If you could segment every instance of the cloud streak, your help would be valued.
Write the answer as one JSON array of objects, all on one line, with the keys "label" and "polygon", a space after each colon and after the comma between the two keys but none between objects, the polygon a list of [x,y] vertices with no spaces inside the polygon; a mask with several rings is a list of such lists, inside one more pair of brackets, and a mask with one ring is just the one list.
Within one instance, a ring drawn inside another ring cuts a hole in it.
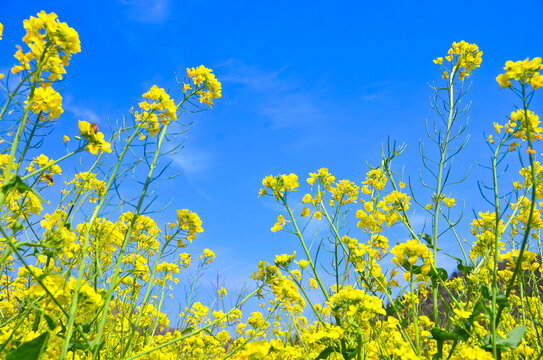
[{"label": "cloud streak", "polygon": [[225,84],[242,87],[246,104],[251,107],[260,116],[268,120],[271,129],[275,130],[293,127],[302,127],[309,126],[322,119],[323,117],[319,102],[315,95],[302,89],[300,82],[286,75],[286,67],[273,71],[264,71],[255,66],[245,64],[237,60],[231,59],[217,66],[222,74],[221,79]]},{"label": "cloud streak", "polygon": [[143,23],[163,23],[167,19],[170,12],[170,5],[169,0],[120,0],[120,3],[125,6],[130,20]]}]

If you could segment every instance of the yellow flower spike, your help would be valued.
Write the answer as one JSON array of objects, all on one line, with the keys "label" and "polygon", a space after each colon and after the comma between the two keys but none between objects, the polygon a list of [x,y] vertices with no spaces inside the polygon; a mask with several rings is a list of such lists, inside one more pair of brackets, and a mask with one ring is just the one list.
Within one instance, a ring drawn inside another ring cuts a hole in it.
[{"label": "yellow flower spike", "polygon": [[280,230],[285,226],[286,222],[286,220],[283,215],[278,215],[277,221],[273,226],[271,229],[272,232],[276,232]]},{"label": "yellow flower spike", "polygon": [[543,80],[539,71],[543,69],[542,61],[540,57],[537,57],[531,60],[528,58],[522,61],[507,61],[504,68],[506,72],[497,76],[496,80],[501,87],[506,88],[513,86],[511,80],[515,80],[523,84],[530,84],[534,91],[543,85]]},{"label": "yellow flower spike", "polygon": [[79,120],[78,125],[80,134],[87,142],[87,149],[91,154],[96,155],[100,151],[110,153],[112,152],[110,143],[106,142],[104,139],[104,134],[98,131],[98,126],[94,123],[90,123],[86,121]]},{"label": "yellow flower spike", "polygon": [[199,259],[200,260],[204,259],[204,263],[205,265],[209,265],[215,258],[215,256],[214,252],[209,249],[205,248],[207,249],[204,249],[203,255],[200,256]]},{"label": "yellow flower spike", "polygon": [[[211,69],[206,68],[202,65],[198,66],[200,67],[189,69],[191,68],[187,68],[187,75],[193,82],[197,87],[201,85],[200,90],[197,92],[200,97],[199,99],[200,103],[204,103],[212,108],[213,104],[213,99],[221,98],[222,94],[221,95],[222,88],[221,83],[217,80]],[[185,85],[184,86],[184,92],[185,90]]]}]

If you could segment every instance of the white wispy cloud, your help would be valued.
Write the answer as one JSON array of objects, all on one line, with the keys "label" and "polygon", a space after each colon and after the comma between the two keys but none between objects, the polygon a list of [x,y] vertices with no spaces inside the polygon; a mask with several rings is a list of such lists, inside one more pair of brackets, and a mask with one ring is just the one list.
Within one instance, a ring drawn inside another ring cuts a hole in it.
[{"label": "white wispy cloud", "polygon": [[174,163],[180,167],[183,171],[186,176],[191,176],[203,173],[206,170],[211,167],[214,161],[215,157],[211,152],[202,151],[190,146],[183,149],[173,157]]},{"label": "white wispy cloud", "polygon": [[315,124],[316,121],[323,119],[322,111],[315,93],[307,91],[299,80],[286,74],[287,67],[282,68],[271,71],[265,71],[253,65],[248,65],[236,59],[231,59],[217,66],[221,74],[221,82],[244,88],[240,94],[247,106],[253,107],[257,114],[268,120],[272,129],[282,129],[292,127],[303,127]]},{"label": "white wispy cloud", "polygon": [[69,101],[65,101],[64,106],[63,104],[65,110],[73,114],[75,118],[97,124],[102,124],[101,118],[95,111],[91,109],[74,103]]},{"label": "white wispy cloud", "polygon": [[145,23],[161,23],[166,20],[170,12],[170,0],[120,0],[120,3],[126,6],[128,16],[130,20]]},{"label": "white wispy cloud", "polygon": [[296,93],[273,99],[261,109],[260,114],[268,118],[271,122],[273,129],[281,129],[296,126],[305,126],[313,124],[317,121],[323,119],[322,113],[313,99],[309,95],[301,93]]}]

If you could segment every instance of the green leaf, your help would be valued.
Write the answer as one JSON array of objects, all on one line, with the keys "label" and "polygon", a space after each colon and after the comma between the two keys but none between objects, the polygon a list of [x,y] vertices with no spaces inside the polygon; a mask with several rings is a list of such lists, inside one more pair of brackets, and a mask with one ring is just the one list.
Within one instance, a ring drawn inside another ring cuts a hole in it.
[{"label": "green leaf", "polygon": [[181,333],[183,335],[185,335],[194,331],[194,328],[192,327],[188,327],[184,329],[183,330]]},{"label": "green leaf", "polygon": [[485,298],[487,300],[491,300],[492,298],[491,292],[486,284],[482,283],[481,287],[481,291],[483,298]]},{"label": "green leaf", "polygon": [[[521,344],[523,336],[526,330],[525,325],[519,325],[508,333],[507,338],[504,338],[498,334],[496,334],[496,347],[503,350],[508,350],[506,348],[515,349]],[[490,334],[486,334],[483,340],[482,348],[490,350],[492,349],[491,336]]]},{"label": "green leaf", "polygon": [[523,336],[524,336],[526,329],[525,325],[519,325],[512,330],[508,333],[506,341],[507,341],[507,347],[508,345],[511,349],[515,349],[521,344]]},{"label": "green leaf", "polygon": [[50,336],[50,332],[45,332],[36,338],[32,340],[26,342],[21,345],[16,349],[12,351],[6,356],[6,360],[40,360],[43,358],[46,347]]},{"label": "green leaf", "polygon": [[336,353],[336,347],[332,346],[329,346],[323,350],[318,356],[315,360],[325,359],[329,357],[332,353]]},{"label": "green leaf", "polygon": [[482,301],[478,301],[473,308],[472,313],[469,318],[469,319],[472,323],[473,321],[481,312],[485,307],[484,303]]},{"label": "green leaf", "polygon": [[460,336],[458,334],[449,332],[446,331],[438,328],[431,328],[431,333],[434,339],[437,340],[443,341],[454,340],[460,340]]},{"label": "green leaf", "polygon": [[447,271],[443,268],[439,268],[435,269],[431,269],[430,273],[429,273],[431,278],[434,279],[440,279],[444,282],[448,280],[448,275]]},{"label": "green leaf", "polygon": [[432,244],[432,237],[428,234],[425,233],[421,233],[417,235],[424,240],[427,244],[431,246]]},{"label": "green leaf", "polygon": [[43,313],[42,314],[44,317],[48,326],[48,327],[51,331],[55,330],[56,326],[55,322],[52,317],[47,314]]},{"label": "green leaf", "polygon": [[30,187],[17,175],[16,177],[1,187],[1,191],[5,194],[7,195],[10,191],[15,190],[20,193],[24,193],[28,191],[29,191],[33,192],[36,197],[42,202],[48,204],[49,204],[49,202],[35,190]]},{"label": "green leaf", "polygon": [[496,298],[496,303],[501,306],[506,307],[510,307],[510,304],[508,300],[505,295],[497,295]]}]

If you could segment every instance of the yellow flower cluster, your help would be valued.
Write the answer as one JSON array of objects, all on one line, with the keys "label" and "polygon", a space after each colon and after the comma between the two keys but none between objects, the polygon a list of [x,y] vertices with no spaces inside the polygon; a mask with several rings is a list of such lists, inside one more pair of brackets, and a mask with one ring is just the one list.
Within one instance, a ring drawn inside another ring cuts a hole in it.
[{"label": "yellow flower cluster", "polygon": [[415,238],[404,243],[400,243],[391,249],[390,252],[395,256],[392,260],[393,263],[404,268],[407,272],[403,275],[406,280],[411,279],[411,276],[415,273],[414,268],[420,258],[422,262],[420,272],[423,276],[417,275],[417,281],[424,280],[424,275],[426,275],[430,272],[433,255],[426,245],[421,243]]},{"label": "yellow flower cluster", "polygon": [[70,244],[74,242],[76,238],[76,234],[71,231],[70,230],[66,221],[67,215],[64,211],[56,210],[52,215],[46,214],[40,224],[45,230],[43,243],[50,253],[55,255],[63,252],[69,248]]},{"label": "yellow flower cluster", "polygon": [[298,180],[298,176],[292,173],[288,175],[279,175],[275,177],[271,175],[267,176],[262,180],[262,185],[265,187],[260,190],[259,195],[260,196],[266,195],[268,189],[271,189],[273,194],[278,200],[284,198],[287,193],[295,190],[299,185]]},{"label": "yellow flower cluster", "polygon": [[334,308],[332,315],[337,316],[342,319],[346,317],[355,317],[354,321],[362,326],[368,326],[368,322],[374,320],[377,315],[385,315],[385,310],[383,306],[382,300],[377,297],[366,294],[363,290],[358,289],[354,289],[351,285],[347,285],[331,297],[329,301]]},{"label": "yellow flower cluster", "polygon": [[278,215],[277,221],[273,226],[271,229],[272,232],[276,232],[280,230],[285,226],[286,222],[286,220],[283,215]]},{"label": "yellow flower cluster", "polygon": [[73,180],[65,183],[66,186],[70,185],[74,185],[77,190],[82,193],[87,192],[91,193],[89,200],[92,203],[96,202],[99,199],[104,195],[106,185],[104,181],[98,179],[96,174],[89,172],[82,172],[76,174]]},{"label": "yellow flower cluster", "polygon": [[[221,84],[216,78],[211,69],[209,69],[202,65],[198,66],[200,67],[189,69],[187,67],[187,74],[197,88],[196,87],[196,92],[199,96],[200,103],[204,103],[211,107],[214,105],[212,100],[222,97],[221,90]],[[184,91],[190,90],[190,85],[186,84],[184,87]]]},{"label": "yellow flower cluster", "polygon": [[296,255],[296,251],[294,251],[292,255],[284,254],[280,255],[276,255],[275,264],[278,268],[279,267],[287,268],[294,259]]},{"label": "yellow flower cluster", "polygon": [[98,128],[96,124],[85,121],[79,120],[78,126],[80,134],[87,142],[86,148],[91,154],[96,155],[99,151],[108,153],[112,152],[110,143],[104,140],[104,134],[98,131]]},{"label": "yellow flower cluster", "polygon": [[[158,124],[166,125],[177,119],[176,110],[177,112],[177,107],[174,102],[167,93],[163,89],[153,85],[150,90],[141,96],[147,100],[138,104],[143,111],[141,113],[136,111],[134,115],[137,122],[141,122],[143,127],[148,130],[151,137],[153,137],[157,135],[160,129],[160,125]],[[148,103],[150,99],[152,103]]]},{"label": "yellow flower cluster", "polygon": [[341,204],[355,203],[357,202],[357,198],[359,191],[359,187],[355,185],[355,183],[348,180],[341,180],[336,184],[336,188],[332,187],[331,191],[333,199]]},{"label": "yellow flower cluster", "polygon": [[[480,256],[484,257],[494,253],[495,245],[496,241],[495,237],[496,219],[495,213],[488,212],[478,212],[479,217],[473,220],[471,224],[471,233],[478,238],[477,240],[473,245],[470,251],[470,255],[473,260]],[[505,227],[503,220],[500,220],[498,224],[498,238],[501,238]],[[499,249],[504,249],[504,243],[500,241],[497,241]]]},{"label": "yellow flower cluster", "polygon": [[63,172],[58,164],[54,164],[54,160],[50,160],[46,155],[40,154],[39,156],[35,157],[26,169],[29,172],[33,172],[42,168],[49,166],[49,168],[41,173],[39,179],[40,182],[44,182],[48,185],[53,185],[53,176],[57,174],[61,174]]},{"label": "yellow flower cluster", "polygon": [[[387,181],[387,178],[385,172],[381,169],[371,169],[366,175],[366,180],[362,183],[366,186],[368,186],[375,190],[379,191],[384,189],[386,185]],[[363,187],[363,192],[368,193],[366,188],[365,190]]]},{"label": "yellow flower cluster", "polygon": [[[458,73],[459,80],[463,80],[469,76],[472,70],[481,66],[483,52],[479,50],[478,45],[468,43],[463,40],[459,42],[453,42],[452,47],[448,50],[448,54],[445,58],[449,63],[453,64],[453,68],[456,73]],[[442,57],[439,57],[432,62],[440,65],[444,62]],[[443,70],[443,78],[448,78],[449,74],[448,70]]]},{"label": "yellow flower cluster", "polygon": [[[535,182],[536,184],[536,199],[543,199],[543,181],[538,179],[543,179],[543,167],[541,166],[539,161],[533,161],[533,171],[535,176],[536,182],[532,177],[532,166],[530,166],[523,168],[519,171],[520,175],[524,178],[523,185],[527,188],[531,188]],[[517,187],[522,188],[522,185],[518,184]]]},{"label": "yellow flower cluster", "polygon": [[535,90],[542,86],[543,86],[543,76],[538,72],[543,69],[542,60],[539,56],[531,60],[528,58],[522,61],[507,61],[504,68],[507,71],[503,74],[498,75],[496,79],[499,85],[504,88],[512,87],[511,81],[515,80],[523,84],[529,84]]},{"label": "yellow flower cluster", "polygon": [[[191,243],[196,238],[196,234],[200,233],[204,231],[202,227],[202,221],[196,213],[192,212],[187,209],[181,209],[177,211],[177,226],[187,235],[183,238]],[[179,247],[186,247],[181,239],[177,241]]]},{"label": "yellow flower cluster", "polygon": [[[523,141],[527,139],[529,133],[531,141],[543,140],[543,128],[539,126],[540,124],[539,116],[530,110],[525,111],[519,108],[517,111],[512,112],[508,122],[503,125],[497,123],[493,123],[496,133],[501,133],[502,129],[506,135],[512,136]],[[508,146],[510,151],[514,150],[519,146],[515,141]],[[528,152],[532,152],[535,154],[534,150],[528,148]]]},{"label": "yellow flower cluster", "polygon": [[329,170],[326,168],[321,168],[315,173],[309,173],[310,177],[306,180],[309,185],[313,186],[316,181],[318,184],[323,186],[323,188],[330,191],[332,183],[336,180],[334,176],[330,174]]},{"label": "yellow flower cluster", "polygon": [[[521,263],[521,269],[525,270],[536,271],[540,267],[540,263],[536,261],[537,254],[534,252],[526,250],[524,251]],[[514,269],[519,258],[520,253],[520,249],[516,250],[510,251],[504,254],[499,254],[499,260],[501,261],[505,260],[509,269]]]},{"label": "yellow flower cluster", "polygon": [[48,82],[51,83],[56,80],[62,80],[62,74],[66,73],[65,68],[68,65],[72,55],[81,51],[80,43],[78,35],[76,31],[65,23],[59,22],[55,13],[48,14],[41,10],[36,17],[31,16],[29,20],[24,20],[23,24],[26,31],[23,41],[28,45],[31,51],[25,54],[20,46],[15,56],[20,64],[12,68],[12,72],[15,74],[23,70],[30,70],[30,64],[34,59],[36,62],[35,66],[41,66],[40,71],[45,71],[49,73]]},{"label": "yellow flower cluster", "polygon": [[[45,119],[41,114],[42,112],[48,114],[49,120],[59,117],[63,112],[62,103],[62,96],[57,92],[50,86],[45,87],[37,87],[34,92],[33,96],[31,97],[30,110],[34,113],[40,115],[40,120],[44,121]],[[29,100],[25,100],[25,104],[29,104]]]},{"label": "yellow flower cluster", "polygon": [[209,249],[205,248],[207,249],[204,249],[203,255],[200,256],[199,259],[200,260],[204,259],[204,263],[205,265],[209,265],[215,258],[215,256],[214,252]]}]

